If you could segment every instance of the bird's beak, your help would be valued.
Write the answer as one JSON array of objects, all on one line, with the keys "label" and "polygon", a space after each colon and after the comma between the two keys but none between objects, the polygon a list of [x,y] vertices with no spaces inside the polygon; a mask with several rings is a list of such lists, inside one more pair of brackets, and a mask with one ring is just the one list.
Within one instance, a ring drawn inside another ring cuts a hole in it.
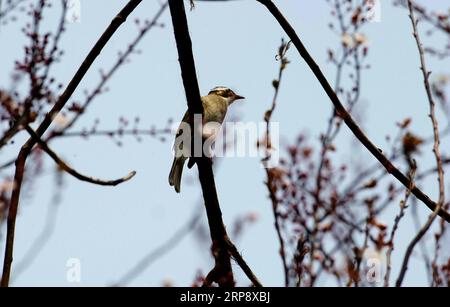
[{"label": "bird's beak", "polygon": [[236,95],[235,98],[235,100],[241,100],[246,98],[244,96]]}]

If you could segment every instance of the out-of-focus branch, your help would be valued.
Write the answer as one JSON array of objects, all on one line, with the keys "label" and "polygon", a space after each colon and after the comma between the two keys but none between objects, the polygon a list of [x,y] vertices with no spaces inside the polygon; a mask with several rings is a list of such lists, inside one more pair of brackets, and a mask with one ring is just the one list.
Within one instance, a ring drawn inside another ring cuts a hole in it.
[{"label": "out-of-focus branch", "polygon": [[152,136],[167,135],[172,134],[172,130],[169,128],[164,128],[160,129],[136,129],[100,130],[90,131],[86,130],[78,131],[71,131],[60,134],[56,132],[53,137],[57,138],[78,137],[86,138],[91,137],[101,137],[101,136],[105,137],[126,136],[141,136],[145,135],[148,136]]},{"label": "out-of-focus branch", "polygon": [[190,233],[194,230],[201,218],[201,210],[196,209],[195,214],[183,225],[166,241],[161,245],[146,255],[139,261],[124,275],[116,282],[113,284],[116,286],[123,286],[127,284],[138,276],[147,268],[154,262],[160,258],[165,255],[176,246]]},{"label": "out-of-focus branch", "polygon": [[[441,31],[446,34],[450,34],[450,25],[444,24],[438,17],[434,18],[433,19],[433,14],[429,12],[423,7],[416,3],[411,3],[412,8],[415,14],[417,13],[421,19],[425,20],[437,29]],[[406,8],[409,10],[410,2],[409,0],[398,0],[397,3]]]},{"label": "out-of-focus branch", "polygon": [[0,20],[5,17],[10,13],[16,9],[19,5],[25,1],[26,0],[17,0],[13,1],[7,1],[7,5],[5,7],[2,2],[1,0],[0,2]]},{"label": "out-of-focus branch", "polygon": [[[212,167],[211,160],[203,154],[201,158],[196,159],[203,196],[207,213],[208,221],[212,243],[212,250],[215,260],[215,265],[205,279],[205,285],[210,286],[214,281],[221,286],[233,286],[234,284],[229,244],[229,239],[222,218],[222,214],[218,199]],[[192,129],[193,137],[192,141],[201,136],[201,130],[195,128],[193,119],[195,114],[203,114],[203,108],[198,84],[192,47],[192,43],[190,38],[185,10],[183,1],[175,0],[169,0],[169,4],[174,32],[178,53],[182,77],[185,90]]]},{"label": "out-of-focus branch", "polygon": [[[78,86],[89,69],[104,47],[119,27],[125,22],[127,18],[143,0],[130,0],[118,14],[113,19],[110,24],[88,54],[85,59],[64,91],[55,104],[46,116],[35,133],[40,137],[45,133],[52,123],[57,114],[62,110],[69,99]],[[9,286],[10,275],[13,258],[14,239],[15,229],[15,225],[18,208],[21,189],[25,168],[26,161],[32,149],[36,142],[35,138],[29,138],[20,151],[16,160],[16,168],[14,178],[14,186],[9,206],[7,225],[6,243],[1,286],[5,287]]]},{"label": "out-of-focus branch", "polygon": [[[276,78],[272,83],[275,90],[271,106],[265,113],[264,118],[266,125],[266,131],[265,140],[263,140],[265,148],[265,156],[262,160],[263,164],[268,164],[271,157],[271,149],[272,151],[271,141],[270,126],[272,115],[275,110],[279,93],[280,84],[282,80],[284,70],[289,62],[286,57],[286,53],[289,47],[290,42],[285,43],[283,39],[277,55],[277,58],[280,62],[277,80]],[[285,242],[282,234],[278,209],[279,202],[276,195],[276,190],[274,184],[274,178],[273,169],[269,168],[269,165],[265,165],[266,177],[266,184],[272,205],[272,210],[274,218],[274,225],[277,235],[280,247],[279,252],[282,262],[284,277],[284,283],[287,288],[289,285],[289,267],[286,253]]]},{"label": "out-of-focus branch", "polygon": [[[400,203],[400,210],[399,214],[395,217],[394,224],[391,231],[390,236],[388,243],[388,250],[386,254],[386,271],[384,281],[384,287],[389,287],[389,283],[391,270],[391,263],[392,253],[394,249],[394,240],[400,221],[404,217],[405,211],[408,207],[408,201],[411,194],[411,190],[406,188],[404,199]],[[416,168],[412,168],[410,171],[410,178],[411,182],[414,182]]]},{"label": "out-of-focus branch", "polygon": [[[271,0],[256,0],[264,5],[278,22],[290,38],[300,54],[314,74],[336,109],[337,114],[345,123],[355,136],[361,143],[386,169],[393,176],[407,188],[411,186],[411,181],[396,167],[392,163],[383,153],[364,133],[343,105],[321,70],[300,39],[293,28],[276,6]],[[414,186],[411,191],[419,199],[432,211],[438,210],[438,215],[450,223],[450,214],[441,208],[424,193],[418,187]]]},{"label": "out-of-focus branch", "polygon": [[[31,89],[28,96],[23,104],[22,108],[5,92],[0,91],[0,102],[13,120],[13,124],[3,135],[0,140],[0,148],[4,146],[25,126],[34,120],[38,115],[31,110],[33,102],[42,98],[42,92],[45,92],[45,88],[49,73],[53,63],[55,62],[60,40],[64,31],[65,21],[67,9],[67,5],[66,0],[61,0],[61,8],[60,18],[53,43],[49,51],[45,56],[47,62],[42,75],[37,75],[37,66],[38,58],[42,57],[37,50],[44,50],[44,47],[38,47],[40,25],[42,18],[42,13],[46,3],[45,1],[40,1],[37,9],[33,14],[33,35],[30,35],[31,41],[31,48],[33,56],[29,62],[30,68],[26,71],[30,76]],[[21,2],[8,1],[9,7],[14,7]]]},{"label": "out-of-focus branch", "polygon": [[99,83],[92,91],[87,97],[85,101],[79,107],[79,111],[69,122],[64,128],[63,131],[56,131],[54,135],[66,135],[66,131],[73,127],[78,120],[92,102],[98,95],[102,90],[106,84],[117,71],[126,61],[133,52],[135,51],[136,47],[149,31],[158,25],[158,21],[166,10],[168,6],[168,2],[166,0],[160,7],[152,19],[140,30],[138,35],[129,45],[125,52],[121,53],[115,64],[109,69],[106,73],[102,74],[101,79]]},{"label": "out-of-focus branch", "polygon": [[430,116],[432,124],[434,140],[433,149],[436,161],[437,170],[439,186],[439,199],[438,203],[441,207],[445,200],[445,193],[444,174],[442,157],[440,151],[440,141],[439,126],[438,121],[436,115],[435,104],[429,79],[431,72],[427,68],[425,60],[425,56],[423,47],[417,27],[417,19],[415,18],[412,1],[408,0],[408,6],[410,13],[410,17],[412,24],[413,30],[413,34],[418,48],[420,59],[421,69],[423,76],[424,81],[424,85],[428,100],[430,109]]},{"label": "out-of-focus branch", "polygon": [[53,188],[54,188],[54,193],[48,207],[43,229],[41,230],[39,234],[36,238],[31,244],[29,248],[25,253],[22,259],[16,264],[14,272],[14,277],[17,278],[21,273],[25,272],[28,267],[36,260],[38,256],[45,247],[50,240],[54,232],[56,224],[58,212],[61,205],[63,190],[63,179],[62,172],[58,170],[55,171],[56,179],[56,183]]},{"label": "out-of-focus branch", "polygon": [[[338,34],[342,37],[350,37],[353,43],[345,43],[341,42],[341,49],[343,54],[339,60],[335,59],[334,52],[329,50],[330,59],[336,66],[336,74],[334,88],[335,93],[343,91],[341,84],[344,67],[350,63],[350,57],[353,52],[354,70],[355,80],[351,92],[355,94],[347,99],[350,112],[359,99],[361,90],[361,72],[362,66],[359,54],[359,50],[362,45],[355,37],[360,27],[360,19],[359,15],[362,8],[358,5],[354,12],[348,8],[341,7],[347,1],[335,0],[333,3],[335,14],[339,24]],[[342,119],[337,114],[335,109],[333,109],[327,124],[326,132],[322,136],[322,145],[319,163],[316,178],[316,196],[317,202],[322,202],[321,198],[323,175],[323,170],[326,163],[328,153],[333,148],[332,143],[339,133],[342,126],[341,123]],[[346,22],[345,16],[350,20]],[[368,51],[363,51],[363,55],[367,52]]]},{"label": "out-of-focus branch", "polygon": [[425,235],[432,225],[443,205],[444,205],[445,199],[444,173],[441,153],[440,152],[440,142],[438,122],[436,117],[435,104],[430,85],[429,80],[430,73],[427,69],[423,47],[417,27],[417,20],[415,16],[412,0],[408,0],[408,4],[409,14],[412,25],[414,38],[415,38],[419,53],[421,68],[423,74],[425,90],[426,90],[428,100],[430,107],[430,117],[432,122],[434,138],[434,143],[433,150],[436,160],[439,188],[439,198],[438,203],[432,214],[429,216],[428,220],[425,224],[419,231],[409,245],[406,251],[403,261],[399,276],[396,282],[397,287],[401,286],[402,283],[407,270],[408,263],[415,246]]}]

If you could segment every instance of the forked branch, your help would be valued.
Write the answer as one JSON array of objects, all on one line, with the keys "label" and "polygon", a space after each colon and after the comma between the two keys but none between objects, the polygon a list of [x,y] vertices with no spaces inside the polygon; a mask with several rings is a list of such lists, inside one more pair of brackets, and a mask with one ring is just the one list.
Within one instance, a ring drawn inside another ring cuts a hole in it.
[{"label": "forked branch", "polygon": [[42,149],[45,152],[52,158],[59,168],[81,181],[87,182],[93,184],[105,186],[115,186],[122,183],[128,181],[136,175],[136,171],[132,171],[124,177],[112,180],[104,180],[84,175],[80,173],[70,166],[64,161],[49,147],[45,141],[44,142],[28,124],[25,129],[30,135],[39,145]]},{"label": "forked branch", "polygon": [[387,172],[391,174],[407,188],[413,186],[411,193],[424,203],[429,209],[433,211],[437,210],[438,215],[450,223],[450,213],[439,207],[437,203],[432,200],[421,190],[416,186],[412,184],[410,179],[399,170],[383,153],[365,134],[350,114],[343,105],[318,65],[306,48],[293,28],[274,3],[270,0],[256,0],[264,5],[278,22],[289,37],[301,56],[305,61],[319,82],[331,101],[335,108],[337,115],[341,118],[356,137],[367,150],[383,165]]},{"label": "forked branch", "polygon": [[[125,22],[127,18],[143,0],[130,0],[123,8],[113,19],[110,24],[88,54],[85,59],[64,91],[50,111],[49,111],[36,131],[36,134],[40,139],[53,122],[55,118],[64,107],[84,77],[91,66],[110,39],[120,26]],[[26,161],[32,149],[37,142],[32,136],[27,141],[21,148],[15,163],[16,166],[14,178],[14,186],[10,202],[7,223],[7,228],[6,243],[1,284],[2,288],[9,286],[10,275],[13,258],[13,254],[15,231],[15,225],[17,214],[22,183],[24,175]]]}]

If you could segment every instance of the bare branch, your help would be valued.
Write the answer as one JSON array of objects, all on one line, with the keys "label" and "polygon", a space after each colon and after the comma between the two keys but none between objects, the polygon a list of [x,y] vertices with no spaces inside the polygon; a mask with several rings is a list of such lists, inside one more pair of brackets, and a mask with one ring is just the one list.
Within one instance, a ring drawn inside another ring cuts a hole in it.
[{"label": "bare branch", "polygon": [[79,108],[80,110],[69,122],[64,128],[64,132],[60,130],[54,133],[58,135],[66,134],[65,132],[74,126],[81,116],[92,102],[96,96],[100,93],[107,83],[125,62],[135,50],[137,45],[140,43],[147,33],[157,25],[159,20],[169,5],[167,1],[160,5],[159,9],[151,20],[141,29],[136,37],[129,45],[125,52],[120,53],[119,57],[116,62],[108,71],[103,74],[100,82],[92,91],[87,97],[86,99]]},{"label": "bare branch", "polygon": [[138,276],[150,265],[160,258],[165,255],[176,246],[190,233],[194,230],[201,218],[201,211],[196,209],[195,214],[183,225],[165,242],[161,245],[150,252],[146,255],[140,260],[125,274],[116,282],[115,281],[114,286],[122,286],[127,284]]},{"label": "bare branch", "polygon": [[104,180],[84,175],[72,168],[65,162],[51,149],[49,147],[46,142],[43,141],[35,132],[31,127],[27,125],[26,128],[27,131],[31,136],[39,145],[55,162],[60,168],[71,175],[79,180],[98,185],[107,186],[115,186],[122,183],[126,182],[132,178],[136,175],[136,171],[133,171],[124,177],[113,180]]},{"label": "bare branch", "polygon": [[[336,109],[337,114],[345,123],[363,145],[386,169],[393,176],[408,188],[411,184],[410,180],[396,167],[392,163],[383,153],[365,134],[354,120],[353,118],[343,105],[319,67],[306,48],[298,36],[293,28],[276,6],[271,0],[256,0],[264,5],[279,23],[290,38],[300,54],[316,77]],[[420,200],[432,211],[438,209],[438,215],[450,223],[450,214],[441,208],[424,193],[418,187],[414,186],[411,192]]]},{"label": "bare branch", "polygon": [[427,69],[425,61],[425,57],[423,48],[417,27],[417,20],[415,17],[412,0],[408,0],[408,8],[413,29],[413,33],[418,49],[420,58],[421,68],[423,75],[425,88],[430,107],[430,117],[433,125],[434,141],[434,145],[433,149],[436,159],[439,187],[439,201],[433,213],[429,216],[428,220],[413,239],[407,249],[403,261],[399,276],[396,282],[397,287],[401,286],[406,272],[410,256],[411,256],[415,246],[425,235],[432,225],[443,205],[444,205],[445,199],[444,173],[442,159],[440,152],[440,143],[438,123],[435,112],[435,103],[432,94],[431,87],[429,83],[429,79],[430,73]]},{"label": "bare branch", "polygon": [[[36,133],[40,138],[45,133],[52,123],[57,114],[63,109],[68,100],[76,89],[87,72],[104,47],[119,27],[125,22],[127,18],[143,0],[130,0],[112,21],[86,57],[84,61],[79,68],[65,90],[37,129]],[[10,202],[8,215],[7,226],[6,243],[1,286],[6,288],[9,284],[13,256],[15,225],[18,208],[21,189],[25,168],[26,161],[32,149],[36,143],[35,138],[29,138],[20,151],[16,160],[16,168],[14,178],[14,186]]]},{"label": "bare branch", "polygon": [[[195,161],[198,167],[199,177],[205,203],[212,242],[212,250],[215,260],[215,266],[207,276],[205,280],[205,285],[211,285],[212,282],[216,282],[221,286],[234,286],[234,281],[231,263],[231,257],[228,243],[229,239],[222,218],[222,214],[217,194],[212,166],[212,162],[207,156],[203,156]],[[185,9],[183,1],[175,0],[169,0],[169,4],[177,47],[181,71],[190,117],[190,123],[192,127],[192,143],[196,139],[200,139],[201,135],[201,129],[194,129],[194,114],[203,114],[203,106],[201,100],[192,48],[192,44],[189,33]]]},{"label": "bare branch", "polygon": [[[384,287],[389,287],[389,282],[391,270],[391,259],[392,253],[394,249],[394,238],[400,222],[403,217],[404,217],[405,211],[408,207],[408,201],[411,194],[411,190],[406,188],[404,199],[400,203],[400,212],[395,218],[394,224],[391,231],[390,236],[388,243],[388,250],[386,254],[386,271],[384,281]],[[412,168],[410,171],[410,178],[411,182],[414,182],[416,168]]]},{"label": "bare branch", "polygon": [[[271,158],[271,149],[272,151],[271,143],[270,124],[272,116],[277,104],[277,99],[279,94],[280,84],[282,80],[284,70],[289,62],[286,57],[286,53],[289,47],[290,42],[286,44],[283,39],[277,55],[277,59],[280,63],[277,79],[272,82],[274,89],[274,94],[271,106],[265,113],[264,118],[266,125],[266,133],[264,142],[265,150],[265,156],[262,160],[262,164],[268,163]],[[276,195],[276,191],[274,185],[274,177],[273,170],[268,165],[264,165],[266,173],[266,181],[265,183],[267,187],[272,205],[272,211],[274,218],[274,225],[280,247],[279,252],[282,262],[284,277],[284,283],[287,288],[289,285],[289,269],[286,252],[285,243],[282,234],[279,218],[278,208],[279,202]]]},{"label": "bare branch", "polygon": [[16,0],[14,1],[7,1],[7,4],[4,8],[1,0],[0,3],[0,21],[4,18],[10,13],[16,9],[19,5],[25,1],[26,0]]},{"label": "bare branch", "polygon": [[228,248],[231,254],[237,263],[241,268],[245,274],[253,284],[256,287],[263,287],[263,286],[259,280],[255,275],[235,246],[229,238],[227,238],[226,242],[228,246]]}]

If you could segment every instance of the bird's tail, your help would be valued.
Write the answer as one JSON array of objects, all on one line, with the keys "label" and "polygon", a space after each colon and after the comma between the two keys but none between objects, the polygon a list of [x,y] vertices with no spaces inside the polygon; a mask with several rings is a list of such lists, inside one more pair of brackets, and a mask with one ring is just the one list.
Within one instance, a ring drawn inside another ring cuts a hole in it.
[{"label": "bird's tail", "polygon": [[169,184],[174,187],[177,193],[179,193],[180,189],[182,174],[183,169],[186,158],[182,156],[180,157],[175,157],[172,166],[169,176]]}]

